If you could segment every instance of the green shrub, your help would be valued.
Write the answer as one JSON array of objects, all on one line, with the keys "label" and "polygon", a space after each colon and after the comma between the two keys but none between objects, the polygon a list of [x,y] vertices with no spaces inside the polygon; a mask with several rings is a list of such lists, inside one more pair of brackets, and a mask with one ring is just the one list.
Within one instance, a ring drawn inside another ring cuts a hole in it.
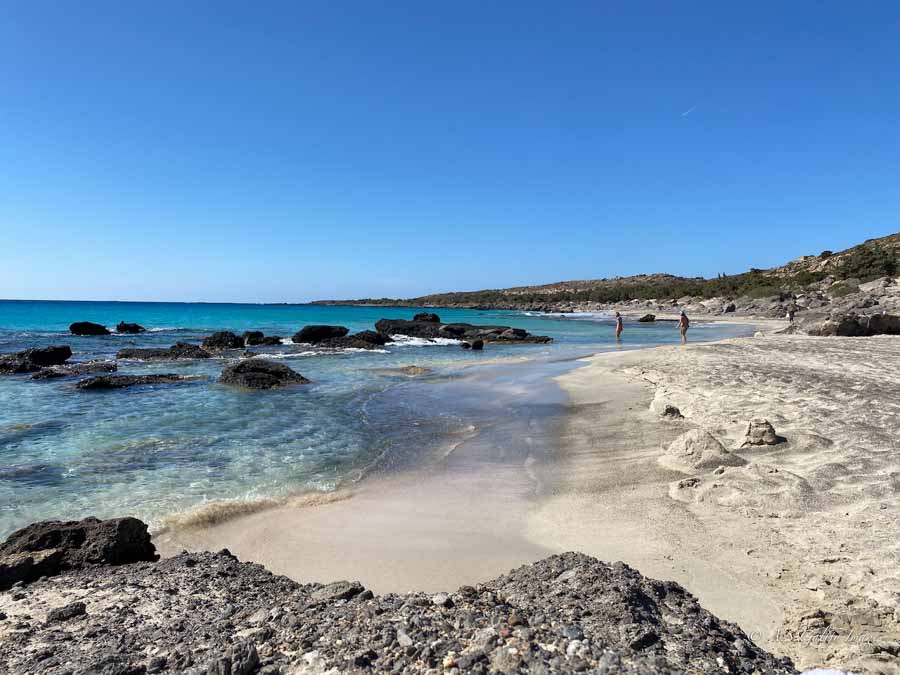
[{"label": "green shrub", "polygon": [[857,278],[864,282],[885,276],[896,276],[898,267],[897,255],[894,250],[885,248],[877,244],[873,243],[858,246],[851,250],[841,261],[835,272],[839,279]]},{"label": "green shrub", "polygon": [[843,297],[850,294],[858,292],[859,290],[858,286],[841,282],[839,282],[832,285],[829,290],[830,294],[834,297]]}]

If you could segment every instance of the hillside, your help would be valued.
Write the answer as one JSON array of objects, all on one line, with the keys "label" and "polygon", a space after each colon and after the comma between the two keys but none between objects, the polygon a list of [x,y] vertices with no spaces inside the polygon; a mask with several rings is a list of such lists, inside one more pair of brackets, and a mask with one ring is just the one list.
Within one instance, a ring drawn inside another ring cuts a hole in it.
[{"label": "hillside", "polygon": [[839,252],[824,251],[817,255],[806,255],[772,269],[753,269],[741,274],[720,276],[710,279],[699,277],[683,277],[666,274],[644,274],[625,277],[566,281],[542,285],[443,293],[403,299],[324,300],[316,304],[381,305],[443,307],[472,307],[502,309],[551,309],[563,303],[617,303],[635,300],[654,300],[675,299],[687,296],[698,298],[761,298],[804,289],[825,280],[836,281],[854,280],[863,283],[880,277],[897,275],[900,252],[900,232],[869,241]]}]

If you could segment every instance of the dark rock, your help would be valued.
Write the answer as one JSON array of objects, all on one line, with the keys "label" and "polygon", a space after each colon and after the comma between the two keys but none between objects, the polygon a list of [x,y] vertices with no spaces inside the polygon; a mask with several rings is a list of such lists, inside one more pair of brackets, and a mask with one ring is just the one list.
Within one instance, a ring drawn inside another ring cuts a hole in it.
[{"label": "dark rock", "polygon": [[75,322],[70,325],[69,329],[72,334],[82,336],[90,336],[109,335],[110,331],[104,326],[96,323],[84,321],[85,322]]},{"label": "dark rock", "polygon": [[18,374],[38,371],[42,368],[64,364],[72,355],[71,348],[65,344],[43,348],[33,348],[22,351],[0,356],[0,374]]},{"label": "dark rock", "polygon": [[86,615],[86,606],[84,602],[77,601],[64,606],[52,609],[48,612],[47,619],[47,623],[64,622],[76,617]]},{"label": "dark rock", "polygon": [[168,348],[127,348],[119,351],[116,355],[117,359],[163,360],[202,359],[210,358],[211,354],[197,345],[183,342],[179,342]]},{"label": "dark rock", "polygon": [[91,362],[75,363],[66,365],[43,368],[32,375],[32,379],[41,380],[101,373],[109,373],[117,371],[117,366],[114,362],[104,361],[89,361]]},{"label": "dark rock", "polygon": [[116,333],[132,334],[136,334],[145,332],[146,330],[144,327],[136,323],[127,323],[123,321],[117,324],[116,329]]},{"label": "dark rock", "polygon": [[282,344],[283,337],[277,336],[265,336],[262,340],[261,345],[266,346],[274,346]]},{"label": "dark rock", "polygon": [[0,546],[0,590],[6,589],[18,582],[28,583],[43,576],[50,577],[63,571],[99,564],[117,565],[140,561],[152,561],[158,559],[145,524],[136,518],[127,517],[107,520],[88,518],[81,521],[43,521],[29,525],[13,533]]},{"label": "dark rock", "polygon": [[900,335],[900,316],[882,313],[873,315],[868,317],[866,327],[866,331],[868,335],[879,335],[883,334],[890,335]]},{"label": "dark rock", "polygon": [[378,332],[366,330],[353,334],[345,336],[329,338],[316,343],[317,347],[340,349],[350,348],[363,349],[374,349],[393,341],[387,336]]},{"label": "dark rock", "polygon": [[349,333],[349,329],[343,326],[321,325],[306,325],[292,337],[292,342],[297,343],[304,343],[315,344],[324,340],[345,336]]},{"label": "dark rock", "polygon": [[135,386],[162,384],[171,384],[184,381],[189,378],[182,375],[168,373],[170,374],[130,375],[115,375],[90,377],[77,383],[76,387],[81,390],[101,390],[118,389]]},{"label": "dark rock", "polygon": [[357,581],[352,582],[344,581],[338,581],[327,585],[311,593],[310,598],[310,602],[332,602],[340,600],[347,600],[361,593],[366,589]]},{"label": "dark rock", "polygon": [[750,420],[746,434],[742,446],[774,445],[778,443],[782,440],[776,433],[774,428],[770,422],[764,418],[758,417]]},{"label": "dark rock", "polygon": [[434,313],[423,312],[415,315],[412,320],[417,321],[439,323],[440,319],[438,315]]},{"label": "dark rock", "polygon": [[204,338],[202,342],[202,348],[208,351],[218,351],[232,349],[240,349],[244,347],[244,342],[243,338],[229,331],[220,331]]},{"label": "dark rock", "polygon": [[647,322],[655,322],[656,318],[655,314],[649,313],[648,313],[638,319],[638,322],[646,323]]},{"label": "dark rock", "polygon": [[476,339],[471,342],[471,349],[477,351],[483,350],[484,346],[484,340],[480,339]]},{"label": "dark rock", "polygon": [[265,337],[263,331],[245,331],[242,337],[243,341],[246,346],[254,346],[263,344]]},{"label": "dark rock", "polygon": [[472,348],[472,344],[466,341],[464,341],[460,343],[460,347],[464,350],[469,350]]},{"label": "dark rock", "polygon": [[732,313],[736,311],[736,305],[733,301],[724,307],[723,312],[724,313]]},{"label": "dark rock", "polygon": [[427,339],[443,338],[463,340],[470,343],[474,340],[532,343],[544,343],[552,341],[550,337],[532,335],[521,329],[517,329],[506,326],[481,326],[464,323],[442,324],[429,321],[409,321],[401,319],[381,319],[376,324],[377,331],[386,335],[402,335]]},{"label": "dark rock", "polygon": [[269,360],[258,358],[253,358],[231,365],[224,369],[219,379],[220,383],[251,389],[269,389],[294,384],[306,384],[310,381],[284,364]]},{"label": "dark rock", "polygon": [[666,404],[662,411],[661,416],[676,419],[684,418],[679,408],[675,406],[670,404]]}]

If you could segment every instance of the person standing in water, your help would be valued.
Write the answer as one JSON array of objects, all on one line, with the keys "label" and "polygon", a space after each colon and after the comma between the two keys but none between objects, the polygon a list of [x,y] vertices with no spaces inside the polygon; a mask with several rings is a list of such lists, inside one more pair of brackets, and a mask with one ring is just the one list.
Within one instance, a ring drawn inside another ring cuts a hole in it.
[{"label": "person standing in water", "polygon": [[623,331],[623,320],[621,314],[617,311],[615,314],[616,319],[615,332],[615,337],[618,342],[621,338],[621,335]]},{"label": "person standing in water", "polygon": [[690,326],[689,320],[684,310],[682,310],[680,314],[679,323],[680,331],[683,345],[686,342],[686,335],[688,330]]}]

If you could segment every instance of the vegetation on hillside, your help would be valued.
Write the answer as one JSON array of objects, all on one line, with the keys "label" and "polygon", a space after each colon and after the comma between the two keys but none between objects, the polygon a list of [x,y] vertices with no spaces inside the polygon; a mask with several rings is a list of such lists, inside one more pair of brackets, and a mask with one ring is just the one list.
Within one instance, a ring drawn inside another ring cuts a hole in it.
[{"label": "vegetation on hillside", "polygon": [[721,274],[712,279],[678,277],[663,275],[568,283],[574,288],[566,288],[566,284],[508,289],[494,289],[436,294],[401,300],[384,298],[352,301],[361,304],[432,306],[501,307],[522,307],[574,302],[618,303],[636,299],[676,299],[685,296],[704,298],[721,297],[734,298],[742,296],[761,298],[799,291],[828,277],[838,281],[853,279],[863,282],[885,276],[896,276],[898,268],[897,234],[881,239],[886,245],[873,240],[839,253],[824,251],[818,256],[812,256],[773,270],[752,269],[744,273],[732,275]]}]

